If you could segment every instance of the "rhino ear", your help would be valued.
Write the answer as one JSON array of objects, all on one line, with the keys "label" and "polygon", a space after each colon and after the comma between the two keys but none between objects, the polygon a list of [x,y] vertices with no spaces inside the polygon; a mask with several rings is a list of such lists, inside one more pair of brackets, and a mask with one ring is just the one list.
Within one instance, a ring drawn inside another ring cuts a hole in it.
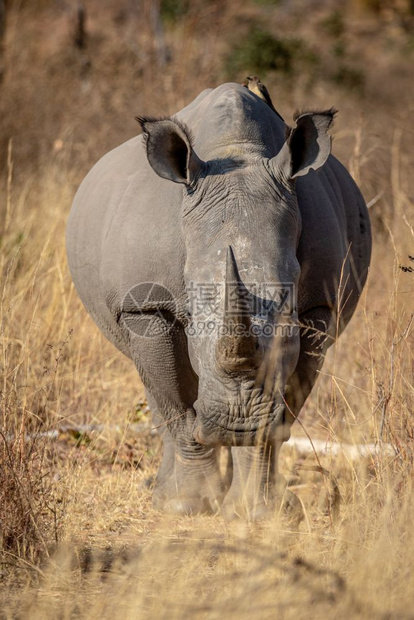
[{"label": "rhino ear", "polygon": [[332,126],[336,110],[332,108],[326,111],[316,112],[308,112],[295,115],[296,124],[294,128],[288,128],[286,141],[281,150],[270,162],[276,173],[282,174],[284,178],[291,179],[306,175],[311,168],[315,170],[321,167],[326,161],[331,151],[331,138],[327,133],[328,129]]},{"label": "rhino ear", "polygon": [[188,185],[197,177],[204,164],[197,156],[192,147],[192,140],[190,132],[186,126],[170,119],[159,119],[136,117],[141,126],[145,138],[148,161],[155,172],[161,177],[177,183]]}]

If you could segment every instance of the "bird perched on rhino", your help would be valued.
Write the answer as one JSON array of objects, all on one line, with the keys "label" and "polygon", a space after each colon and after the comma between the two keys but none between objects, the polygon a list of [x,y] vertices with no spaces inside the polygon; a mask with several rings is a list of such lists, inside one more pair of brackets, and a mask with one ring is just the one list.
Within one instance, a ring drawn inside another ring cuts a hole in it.
[{"label": "bird perched on rhino", "polygon": [[283,120],[281,116],[276,110],[273,104],[270,96],[268,91],[266,87],[260,80],[258,76],[247,76],[247,84],[242,84],[245,86],[252,92],[267,103],[268,106]]}]

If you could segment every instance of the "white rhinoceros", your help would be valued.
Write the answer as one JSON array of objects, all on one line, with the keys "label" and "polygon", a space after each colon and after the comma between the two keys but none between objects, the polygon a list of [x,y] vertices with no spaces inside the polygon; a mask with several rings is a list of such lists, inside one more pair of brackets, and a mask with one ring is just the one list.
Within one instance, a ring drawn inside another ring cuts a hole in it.
[{"label": "white rhinoceros", "polygon": [[[316,379],[327,349],[351,318],[367,276],[371,249],[370,223],[365,202],[347,170],[330,154],[331,140],[327,132],[333,121],[334,110],[296,114],[294,128],[287,128],[281,118],[255,94],[235,83],[202,92],[191,104],[169,119],[139,118],[143,132],[106,155],[91,169],[76,195],[67,227],[67,247],[70,269],[79,294],[92,318],[111,342],[133,360],[145,386],[153,415],[165,445],[154,491],[154,505],[165,510],[188,514],[217,510],[218,506],[231,515],[243,508],[252,516],[270,504],[277,478],[277,454]],[[232,475],[223,480],[218,461],[218,446],[231,446]]]}]

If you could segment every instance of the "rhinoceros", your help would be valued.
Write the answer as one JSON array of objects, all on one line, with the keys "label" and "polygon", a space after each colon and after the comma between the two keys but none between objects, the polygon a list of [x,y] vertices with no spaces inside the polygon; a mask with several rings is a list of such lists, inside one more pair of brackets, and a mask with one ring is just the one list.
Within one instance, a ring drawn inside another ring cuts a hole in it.
[{"label": "rhinoceros", "polygon": [[[74,284],[88,312],[108,339],[134,362],[144,385],[155,424],[163,440],[163,456],[153,488],[153,506],[179,515],[221,511],[229,517],[242,514],[251,516],[271,510],[279,481],[277,462],[280,449],[314,384],[327,350],[352,317],[367,276],[371,250],[370,220],[364,200],[352,177],[332,154],[329,132],[336,110],[296,112],[292,128],[256,95],[238,84],[229,83],[202,92],[194,101],[171,118],[138,118],[143,132],[106,154],[89,172],[76,194],[67,227],[67,253]],[[225,446],[232,466],[225,471],[218,455]]]}]

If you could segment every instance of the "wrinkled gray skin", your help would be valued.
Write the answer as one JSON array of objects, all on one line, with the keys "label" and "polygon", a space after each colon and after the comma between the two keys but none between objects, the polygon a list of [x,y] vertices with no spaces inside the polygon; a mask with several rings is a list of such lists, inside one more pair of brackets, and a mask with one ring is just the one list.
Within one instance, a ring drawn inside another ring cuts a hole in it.
[{"label": "wrinkled gray skin", "polygon": [[[163,458],[154,488],[154,506],[167,511],[190,514],[221,509],[230,517],[238,513],[253,518],[271,506],[275,494],[278,450],[313,386],[328,347],[351,318],[367,276],[371,248],[370,225],[364,200],[347,171],[330,153],[330,138],[327,133],[332,121],[333,111],[301,114],[287,138],[283,121],[259,98],[238,84],[227,84],[203,92],[187,107],[171,119],[140,119],[145,136],[135,137],[103,157],[90,171],[76,195],[67,228],[67,247],[70,269],[78,292],[92,318],[111,342],[133,360],[145,386],[152,411],[164,443]],[[288,316],[282,316],[270,302],[266,316],[244,315],[240,309],[240,281],[249,291],[253,283],[293,283],[294,303]],[[188,297],[195,284],[218,285],[215,309],[204,308],[204,321],[214,320],[216,328],[191,335],[185,330],[198,322],[189,316]],[[218,464],[218,446],[231,446],[232,466],[223,477]],[[250,327],[280,324],[292,327],[271,336],[249,331]],[[154,286],[147,296],[134,286],[147,282],[158,283],[172,292],[169,300]],[[233,291],[234,310],[231,324],[224,310],[225,291]],[[161,328],[147,333],[148,322]],[[219,326],[233,328],[224,335]]]}]

